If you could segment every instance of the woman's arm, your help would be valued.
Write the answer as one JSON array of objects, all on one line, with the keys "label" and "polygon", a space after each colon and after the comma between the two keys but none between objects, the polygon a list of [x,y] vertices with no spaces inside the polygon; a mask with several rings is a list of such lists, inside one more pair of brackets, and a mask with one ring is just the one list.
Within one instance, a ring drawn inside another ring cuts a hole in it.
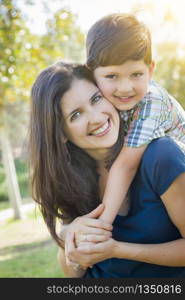
[{"label": "woman's arm", "polygon": [[78,248],[74,249],[70,254],[70,259],[76,258],[83,267],[88,267],[96,263],[109,258],[116,258],[134,260],[157,265],[183,267],[185,266],[185,239],[182,238],[177,240],[166,243],[154,244],[140,244],[121,242],[116,241],[112,239],[108,241],[96,244],[92,243],[82,245]]},{"label": "woman's arm", "polygon": [[[84,254],[83,258],[82,265],[87,266],[91,265],[101,260],[105,259],[110,258],[110,250],[112,250],[111,257],[127,259],[139,261],[154,264],[166,266],[185,266],[185,219],[184,215],[185,207],[185,173],[183,173],[177,177],[167,190],[161,197],[162,200],[170,217],[171,220],[178,229],[182,236],[182,238],[169,242],[162,243],[156,244],[140,244],[121,242],[116,241],[111,239],[102,243],[81,245],[78,249],[79,253]],[[74,251],[73,255],[78,255],[77,250],[73,249]]]},{"label": "woman's arm", "polygon": [[182,238],[177,240],[166,243],[156,244],[143,244],[123,243],[119,243],[115,252],[116,257],[119,258],[125,258],[127,259],[139,261],[147,263],[160,265],[165,266],[176,266],[180,267],[185,266],[185,239]]},{"label": "woman's arm", "polygon": [[63,248],[59,248],[57,256],[58,262],[64,274],[65,278],[78,278],[83,276],[85,272],[85,269],[83,269],[77,264],[70,264],[69,262],[67,263],[65,252],[65,249]]}]

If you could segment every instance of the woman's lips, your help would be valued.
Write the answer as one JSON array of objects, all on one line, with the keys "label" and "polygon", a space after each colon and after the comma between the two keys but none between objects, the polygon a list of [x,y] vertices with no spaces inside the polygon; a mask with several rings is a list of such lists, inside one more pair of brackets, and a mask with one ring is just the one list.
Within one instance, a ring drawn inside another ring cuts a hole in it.
[{"label": "woman's lips", "polygon": [[106,123],[102,126],[96,130],[95,130],[89,134],[92,136],[94,136],[98,137],[106,135],[109,131],[111,126],[111,123],[109,118]]}]

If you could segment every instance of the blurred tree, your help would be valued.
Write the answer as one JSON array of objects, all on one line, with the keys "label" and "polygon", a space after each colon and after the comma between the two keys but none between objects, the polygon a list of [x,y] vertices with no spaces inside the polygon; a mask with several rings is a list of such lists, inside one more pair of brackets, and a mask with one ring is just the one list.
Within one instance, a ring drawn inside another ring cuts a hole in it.
[{"label": "blurred tree", "polygon": [[55,13],[53,18],[48,20],[46,24],[47,33],[43,36],[42,41],[41,48],[45,50],[44,53],[44,58],[48,65],[54,61],[62,59],[69,60],[76,62],[80,62],[84,61],[85,57],[85,41],[84,34],[80,30],[76,24],[76,17],[69,11],[65,9],[61,9]]},{"label": "blurred tree", "polygon": [[156,54],[157,59],[156,70],[154,74],[155,79],[163,85],[167,89],[169,93],[175,97],[181,104],[185,108],[185,97],[184,93],[185,75],[185,46],[174,42],[169,42],[167,43],[162,43],[158,45],[157,50],[157,56]]},{"label": "blurred tree", "polygon": [[19,51],[20,41],[15,42],[20,35],[24,27],[23,21],[21,19],[19,10],[14,7],[13,1],[9,0],[1,0],[0,5],[0,29],[1,27],[0,36],[0,76],[1,80],[0,99],[0,126],[1,148],[3,161],[6,177],[8,188],[8,193],[10,201],[14,210],[14,218],[21,218],[21,211],[20,209],[21,199],[15,168],[14,161],[9,140],[8,137],[6,127],[6,106],[13,96],[10,97],[11,93],[10,92],[13,87],[13,81],[15,78],[16,61],[15,57],[19,57]]},{"label": "blurred tree", "polygon": [[[0,136],[2,156],[8,185],[8,192],[10,201],[13,205],[15,218],[21,218],[20,204],[21,200],[16,176],[13,157],[9,140],[12,134],[8,135],[8,133],[20,134],[18,123],[20,122],[21,114],[18,113],[19,119],[15,118],[16,114],[11,111],[21,110],[21,105],[29,99],[31,87],[34,80],[41,70],[57,60],[64,59],[73,60],[80,63],[84,58],[84,36],[76,25],[76,20],[75,15],[63,8],[47,21],[47,28],[46,33],[42,36],[32,34],[26,25],[24,17],[16,4],[16,0],[0,0],[0,82],[1,86],[0,93]],[[24,0],[29,4],[35,4],[28,0]]]},{"label": "blurred tree", "polygon": [[180,31],[180,25],[179,20],[177,16],[170,5],[166,5],[163,9],[162,18],[159,13],[159,19],[157,19],[158,11],[158,6],[155,2],[151,0],[141,4],[135,3],[132,7],[131,12],[136,14],[143,22],[147,24],[152,34],[153,47],[155,54],[156,65],[156,69],[154,73],[154,78],[174,96],[181,104],[185,108],[184,84],[185,82],[185,46],[182,34],[182,41],[179,41],[177,31]]}]

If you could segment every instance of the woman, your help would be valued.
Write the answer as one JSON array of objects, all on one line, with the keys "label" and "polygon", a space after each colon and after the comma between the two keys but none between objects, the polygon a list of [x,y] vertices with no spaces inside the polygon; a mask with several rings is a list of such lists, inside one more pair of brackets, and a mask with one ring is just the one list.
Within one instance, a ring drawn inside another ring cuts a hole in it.
[{"label": "woman", "polygon": [[54,239],[62,246],[62,243],[56,232],[56,219],[58,218],[69,225],[63,226],[62,233],[62,238],[65,242],[65,250],[61,247],[59,253],[59,260],[66,277],[185,277],[185,220],[183,211],[185,207],[185,159],[183,154],[176,144],[169,138],[163,138],[155,140],[150,144],[145,152],[139,169],[130,189],[130,207],[127,216],[121,215],[121,210],[115,221],[111,237],[111,226],[96,218],[102,213],[104,207],[98,206],[104,190],[108,169],[118,153],[123,141],[123,129],[117,112],[109,102],[103,98],[93,80],[89,71],[84,66],[75,66],[68,64],[58,63],[43,71],[38,77],[32,89],[31,137],[34,198],[40,205],[46,223]]}]

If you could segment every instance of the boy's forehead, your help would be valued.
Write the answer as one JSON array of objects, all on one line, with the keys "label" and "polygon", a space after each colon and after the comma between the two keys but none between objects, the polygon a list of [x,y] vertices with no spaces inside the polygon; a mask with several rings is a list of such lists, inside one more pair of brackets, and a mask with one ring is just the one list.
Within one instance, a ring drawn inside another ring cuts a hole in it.
[{"label": "boy's forehead", "polygon": [[141,60],[136,61],[132,60],[128,60],[122,64],[120,65],[115,65],[101,66],[97,67],[94,71],[95,76],[101,75],[108,72],[117,72],[121,71],[134,70],[139,68],[143,68],[147,67],[143,59]]}]

